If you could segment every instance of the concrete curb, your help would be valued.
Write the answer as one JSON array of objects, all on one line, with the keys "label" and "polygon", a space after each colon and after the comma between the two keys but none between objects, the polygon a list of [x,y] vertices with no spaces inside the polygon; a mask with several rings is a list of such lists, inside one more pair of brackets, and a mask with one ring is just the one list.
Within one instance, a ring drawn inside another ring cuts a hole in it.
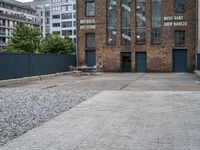
[{"label": "concrete curb", "polygon": [[[14,84],[19,84],[35,81],[39,81],[40,79],[40,77],[38,76],[32,76],[30,77],[26,77],[14,79],[2,80],[0,80],[0,87],[5,86],[11,85]],[[60,73],[50,74],[45,75],[41,75],[41,78],[44,80],[49,78],[58,76],[62,76],[67,75],[72,73],[70,72],[64,72]]]},{"label": "concrete curb", "polygon": [[200,78],[200,71],[199,70],[195,70],[195,74]]}]

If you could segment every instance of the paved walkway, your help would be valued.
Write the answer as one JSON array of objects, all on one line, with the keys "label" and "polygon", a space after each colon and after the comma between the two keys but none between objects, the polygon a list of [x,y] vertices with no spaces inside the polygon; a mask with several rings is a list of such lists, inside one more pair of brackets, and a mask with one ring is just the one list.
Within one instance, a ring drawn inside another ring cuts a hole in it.
[{"label": "paved walkway", "polygon": [[7,143],[4,147],[0,147],[1,150],[83,150],[109,150],[113,149],[118,150],[174,150],[200,150],[200,92],[157,92],[117,91],[104,91],[87,101],[62,114],[54,119]]},{"label": "paved walkway", "polygon": [[117,90],[140,91],[153,91],[151,90],[160,91],[200,91],[200,86],[196,82],[198,81],[197,77],[194,74],[188,73],[136,73],[102,73],[102,74],[95,76],[88,76],[74,77],[71,75],[62,76],[58,77],[51,78],[43,81],[37,81],[20,85],[8,86],[8,88],[12,87],[23,88],[28,89],[26,88],[34,89],[32,88],[41,89],[53,87],[54,88],[69,89],[92,90]]}]

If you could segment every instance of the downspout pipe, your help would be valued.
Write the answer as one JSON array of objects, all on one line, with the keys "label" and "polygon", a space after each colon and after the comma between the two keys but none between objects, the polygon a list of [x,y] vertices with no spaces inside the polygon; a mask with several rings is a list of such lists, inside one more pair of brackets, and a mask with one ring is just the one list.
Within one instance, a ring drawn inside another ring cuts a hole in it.
[{"label": "downspout pipe", "polygon": [[77,67],[79,63],[78,50],[78,42],[79,44],[78,39],[79,41],[78,36],[78,0],[76,0],[76,63]]},{"label": "downspout pipe", "polygon": [[196,68],[197,70],[197,65],[198,61],[197,56],[200,52],[200,17],[199,19],[200,15],[200,0],[195,1],[197,2],[197,6],[196,4],[197,8],[196,7],[197,11],[197,17],[196,21],[197,19],[196,23],[197,27],[196,26],[197,33],[196,31],[197,35],[196,38],[197,36],[196,43],[197,41],[196,46]]}]

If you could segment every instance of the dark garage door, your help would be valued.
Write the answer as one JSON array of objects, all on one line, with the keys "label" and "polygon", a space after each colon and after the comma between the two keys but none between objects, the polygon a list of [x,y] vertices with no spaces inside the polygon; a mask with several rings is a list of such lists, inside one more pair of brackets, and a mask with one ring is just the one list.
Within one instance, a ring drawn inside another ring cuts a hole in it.
[{"label": "dark garage door", "polygon": [[187,50],[174,49],[173,52],[173,71],[176,72],[185,72],[189,71],[187,69]]},{"label": "dark garage door", "polygon": [[121,68],[122,72],[131,72],[131,53],[127,52],[122,52],[121,55]]},{"label": "dark garage door", "polygon": [[95,51],[87,51],[86,54],[86,60],[87,66],[92,67],[95,65],[96,65],[96,55]]},{"label": "dark garage door", "polygon": [[200,70],[200,54],[197,54],[197,69]]},{"label": "dark garage door", "polygon": [[146,58],[147,60],[146,56],[146,53],[144,52],[136,52],[136,72],[146,72],[147,68]]}]

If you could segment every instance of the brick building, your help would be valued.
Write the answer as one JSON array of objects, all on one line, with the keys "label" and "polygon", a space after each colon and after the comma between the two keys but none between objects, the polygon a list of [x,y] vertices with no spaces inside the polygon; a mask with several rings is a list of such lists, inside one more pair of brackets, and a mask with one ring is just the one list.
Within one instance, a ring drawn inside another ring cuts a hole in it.
[{"label": "brick building", "polygon": [[197,39],[197,49],[196,47],[197,51],[197,54],[196,59],[197,57],[196,64],[196,69],[199,70],[199,73],[198,73],[200,76],[200,0],[197,0],[197,8],[198,6],[197,11],[198,9],[197,14],[198,14],[197,17],[197,34],[198,32]]},{"label": "brick building", "polygon": [[78,64],[81,65],[86,64],[89,66],[102,64],[105,71],[142,72],[185,72],[194,69],[195,60],[196,42],[196,0],[77,0],[77,45],[77,50]]}]

